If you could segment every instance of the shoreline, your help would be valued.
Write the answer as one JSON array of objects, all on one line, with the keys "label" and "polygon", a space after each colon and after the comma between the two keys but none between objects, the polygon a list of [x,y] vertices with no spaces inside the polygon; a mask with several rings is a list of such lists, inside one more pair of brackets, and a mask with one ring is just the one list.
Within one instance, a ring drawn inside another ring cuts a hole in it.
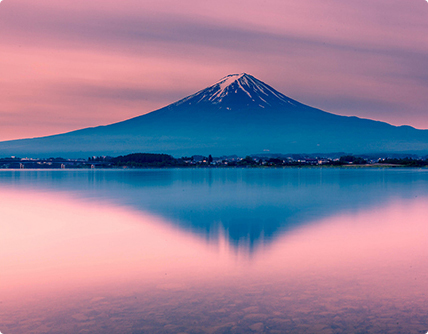
[{"label": "shoreline", "polygon": [[283,166],[260,166],[256,165],[252,166],[203,166],[199,165],[179,166],[125,166],[103,167],[91,167],[93,168],[83,167],[51,168],[47,167],[35,168],[0,168],[0,171],[26,171],[53,170],[57,171],[70,170],[128,170],[151,169],[318,169],[322,168],[329,169],[392,169],[396,168],[413,169],[428,169],[428,166],[412,166],[388,164],[365,164],[363,165],[305,165]]}]

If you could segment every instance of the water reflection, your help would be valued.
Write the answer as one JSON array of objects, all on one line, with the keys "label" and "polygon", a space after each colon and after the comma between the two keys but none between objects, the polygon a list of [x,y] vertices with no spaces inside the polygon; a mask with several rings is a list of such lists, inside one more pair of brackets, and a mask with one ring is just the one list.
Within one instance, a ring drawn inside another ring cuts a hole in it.
[{"label": "water reflection", "polygon": [[[136,174],[138,182],[124,182],[132,173],[78,173],[52,179],[48,174],[21,174],[8,182],[4,176],[0,190],[0,242],[2,249],[0,256],[0,331],[7,333],[232,333],[266,332],[271,333],[384,333],[423,332],[428,328],[426,287],[428,283],[428,250],[426,246],[428,231],[426,184],[424,173],[410,175],[406,172],[350,174],[348,180],[336,174],[320,177],[319,170],[294,179],[274,173],[267,178],[249,173],[233,173],[229,179],[214,173],[206,181],[189,172],[186,178],[167,172],[172,178],[162,177],[158,189],[152,177],[159,177],[164,171]],[[219,217],[244,215],[262,224],[273,224],[257,220],[257,215],[277,218],[271,237],[248,258],[247,249],[230,242],[230,238],[259,241],[262,237],[248,235],[248,227],[237,225],[236,236],[220,218],[218,223],[225,228],[213,236],[208,229],[200,229],[203,223],[194,221],[195,217],[201,220],[204,209],[206,213],[205,222],[209,225]],[[199,212],[186,223],[177,223],[178,216],[194,209]],[[219,188],[228,190],[223,200]],[[182,196],[182,190],[192,192],[192,196]],[[154,173],[148,182],[144,181],[148,173]],[[287,229],[287,220],[294,223]]]},{"label": "water reflection", "polygon": [[4,187],[62,192],[90,201],[98,201],[102,200],[159,216],[182,229],[204,236],[206,240],[219,239],[223,234],[233,247],[247,247],[251,253],[258,245],[267,244],[282,234],[308,221],[319,219],[342,212],[356,212],[388,203],[396,198],[404,199],[428,194],[428,170],[395,170],[297,169],[262,170],[258,169],[180,169],[168,170],[146,170],[120,171],[116,170],[80,171],[0,171],[0,184]]},{"label": "water reflection", "polygon": [[0,191],[1,211],[0,240],[2,250],[0,266],[2,270],[0,290],[3,299],[16,299],[18,293],[20,301],[25,296],[45,289],[58,292],[64,289],[74,289],[88,286],[109,284],[113,282],[135,281],[144,278],[144,285],[165,280],[165,275],[170,275],[178,271],[180,275],[194,275],[196,270],[203,265],[205,273],[216,270],[218,259],[214,251],[209,251],[203,241],[172,228],[160,218],[112,205],[85,203],[63,195],[16,191]]}]

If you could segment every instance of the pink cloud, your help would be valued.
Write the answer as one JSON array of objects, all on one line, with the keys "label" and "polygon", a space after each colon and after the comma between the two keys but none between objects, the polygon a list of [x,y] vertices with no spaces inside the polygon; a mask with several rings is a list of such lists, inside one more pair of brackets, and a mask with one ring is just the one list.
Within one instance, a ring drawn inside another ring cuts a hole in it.
[{"label": "pink cloud", "polygon": [[396,124],[408,124],[421,128],[428,128],[426,109],[428,102],[428,45],[424,42],[428,31],[426,17],[428,6],[423,1],[410,3],[396,0],[345,2],[337,0],[239,1],[204,2],[188,0],[179,3],[172,1],[81,1],[16,0],[3,2],[0,6],[0,38],[2,45],[0,56],[0,99],[0,140],[46,135],[84,127],[111,123],[152,111],[209,85],[229,73],[248,72],[301,102],[338,114],[353,115],[381,120]]}]

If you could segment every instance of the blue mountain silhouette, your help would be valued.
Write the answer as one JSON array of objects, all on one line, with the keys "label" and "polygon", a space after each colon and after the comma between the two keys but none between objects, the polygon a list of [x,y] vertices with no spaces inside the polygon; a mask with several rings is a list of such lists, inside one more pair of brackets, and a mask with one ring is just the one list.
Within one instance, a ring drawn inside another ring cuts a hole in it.
[{"label": "blue mountain silhouette", "polygon": [[124,121],[105,126],[84,129],[53,136],[0,142],[0,155],[34,156],[41,157],[51,156],[84,157],[95,155],[118,155],[137,152],[167,153],[176,156],[200,154],[225,155],[233,154],[244,155],[266,152],[281,153],[316,153],[345,152],[357,154],[385,152],[397,152],[428,153],[428,130],[419,130],[409,126],[393,126],[387,123],[354,117],[340,116],[307,106],[288,97],[247,73],[229,75],[207,88],[156,111]]}]

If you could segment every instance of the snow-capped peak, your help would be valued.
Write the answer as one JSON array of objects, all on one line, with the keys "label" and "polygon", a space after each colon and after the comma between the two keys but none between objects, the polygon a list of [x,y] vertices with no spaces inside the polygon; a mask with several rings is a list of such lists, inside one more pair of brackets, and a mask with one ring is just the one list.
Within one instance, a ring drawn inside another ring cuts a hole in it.
[{"label": "snow-capped peak", "polygon": [[276,105],[295,105],[299,103],[280,93],[271,87],[251,75],[244,73],[239,74],[231,74],[224,77],[211,86],[177,102],[177,104],[182,104],[186,103],[191,104],[207,103],[208,102],[215,105],[220,104],[229,109],[233,106],[235,108],[240,105],[244,106],[254,105],[263,108]]},{"label": "snow-capped peak", "polygon": [[221,90],[223,90],[231,84],[236,81],[243,77],[243,76],[247,74],[243,73],[240,73],[242,74],[232,74],[228,75],[221,79],[216,83],[213,85],[219,85]]},{"label": "snow-capped peak", "polygon": [[208,100],[214,103],[218,103],[222,101],[223,97],[227,95],[228,94],[227,89],[236,82],[239,87],[242,90],[251,98],[251,94],[240,84],[240,80],[242,80],[248,74],[242,73],[240,74],[232,74],[227,76],[223,78],[212,86],[210,87],[217,87],[218,85],[218,89],[216,93],[211,96]]}]

